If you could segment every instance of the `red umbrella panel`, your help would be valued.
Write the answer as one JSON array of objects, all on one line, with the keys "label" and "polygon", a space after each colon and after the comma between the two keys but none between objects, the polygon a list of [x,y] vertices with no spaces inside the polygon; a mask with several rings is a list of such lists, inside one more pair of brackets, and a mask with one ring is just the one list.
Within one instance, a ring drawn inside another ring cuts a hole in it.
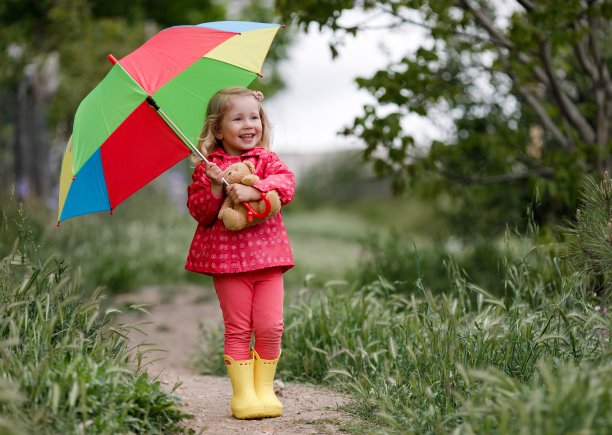
[{"label": "red umbrella panel", "polygon": [[[229,86],[247,86],[259,75],[270,46],[280,26],[276,24],[228,21],[173,27],[160,32],[136,50],[115,63],[107,75],[83,100],[76,112],[72,137],[67,145],[62,164],[58,213],[58,222],[67,218],[100,211],[110,211],[132,194],[184,158],[197,151],[194,146],[201,130],[207,104],[211,96],[220,89]],[[151,105],[164,109],[157,112]]]}]

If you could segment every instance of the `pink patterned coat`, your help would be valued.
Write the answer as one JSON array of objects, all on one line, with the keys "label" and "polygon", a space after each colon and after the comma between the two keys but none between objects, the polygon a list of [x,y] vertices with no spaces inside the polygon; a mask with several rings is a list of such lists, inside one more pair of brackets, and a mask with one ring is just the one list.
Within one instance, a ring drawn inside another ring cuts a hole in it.
[{"label": "pink patterned coat", "polygon": [[[193,182],[188,188],[187,206],[191,214],[198,223],[185,266],[187,270],[210,275],[219,274],[244,272],[273,267],[281,267],[283,271],[290,269],[294,264],[290,243],[280,213],[258,225],[238,231],[229,231],[217,217],[225,196],[215,198],[211,191],[211,182],[205,173],[205,164],[200,164],[195,168],[192,178]],[[253,186],[264,192],[274,190],[278,192],[282,205],[289,203],[293,198],[295,187],[295,177],[284,162],[274,152],[257,147],[239,156],[230,156],[221,149],[216,150],[206,157],[222,169],[239,161],[249,160],[254,164],[260,181]]]}]

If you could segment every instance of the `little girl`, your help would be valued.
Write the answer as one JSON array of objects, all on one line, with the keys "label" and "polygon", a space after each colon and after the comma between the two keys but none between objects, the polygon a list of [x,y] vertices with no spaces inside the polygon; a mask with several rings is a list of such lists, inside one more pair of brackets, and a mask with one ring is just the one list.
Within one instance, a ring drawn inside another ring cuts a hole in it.
[{"label": "little girl", "polygon": [[[231,410],[234,417],[244,419],[281,416],[282,405],[273,392],[273,381],[280,352],[283,327],[283,273],[292,267],[294,263],[288,237],[280,213],[257,225],[238,231],[229,231],[217,216],[226,195],[236,203],[259,200],[262,192],[277,191],[283,206],[293,199],[295,184],[294,175],[275,153],[269,150],[271,138],[271,128],[261,104],[263,97],[262,93],[239,87],[230,87],[217,92],[209,102],[204,125],[198,147],[211,163],[201,162],[195,168],[188,191],[188,209],[198,224],[190,249],[185,269],[212,276],[224,319],[224,356],[232,386]],[[231,184],[224,189],[222,170],[229,165],[241,161],[252,161],[261,180],[252,187],[239,184]],[[249,350],[252,333],[255,337],[254,350]]]}]

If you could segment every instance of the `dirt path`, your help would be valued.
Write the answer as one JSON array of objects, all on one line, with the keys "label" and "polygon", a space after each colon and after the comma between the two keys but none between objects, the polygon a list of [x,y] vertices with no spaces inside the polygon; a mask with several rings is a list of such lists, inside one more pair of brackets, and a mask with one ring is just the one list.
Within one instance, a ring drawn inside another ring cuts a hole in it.
[{"label": "dirt path", "polygon": [[231,386],[227,377],[198,375],[189,362],[199,343],[199,322],[209,325],[222,322],[221,312],[215,295],[212,290],[193,286],[172,295],[156,288],[148,288],[138,293],[121,296],[115,300],[115,305],[128,303],[155,304],[147,310],[152,314],[146,317],[126,316],[120,318],[120,323],[132,323],[138,320],[145,320],[153,323],[142,326],[147,336],[134,331],[129,334],[131,344],[135,345],[144,341],[154,343],[164,351],[148,355],[145,361],[160,360],[151,362],[146,368],[151,375],[158,375],[163,385],[170,389],[179,381],[182,385],[175,391],[183,399],[185,411],[195,416],[193,420],[186,420],[186,426],[198,432],[214,434],[226,434],[248,432],[252,434],[292,434],[339,433],[342,423],[348,421],[349,417],[337,408],[348,400],[336,393],[318,387],[299,384],[285,383],[281,390],[277,393],[284,406],[283,416],[278,418],[246,421],[234,419],[230,412]]}]

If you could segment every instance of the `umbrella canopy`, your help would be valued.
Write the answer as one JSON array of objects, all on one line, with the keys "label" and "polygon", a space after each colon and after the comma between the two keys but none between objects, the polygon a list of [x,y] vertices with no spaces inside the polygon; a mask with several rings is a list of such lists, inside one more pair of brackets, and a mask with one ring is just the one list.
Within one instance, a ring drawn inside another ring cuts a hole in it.
[{"label": "umbrella canopy", "polygon": [[[229,86],[247,86],[259,75],[268,50],[280,26],[276,24],[230,21],[171,27],[161,31],[133,52],[118,61],[109,56],[114,63],[108,74],[82,101],[76,112],[72,136],[67,145],[63,159],[60,180],[58,223],[67,218],[100,211],[110,211],[136,191],[196,150],[194,145],[202,128],[207,104],[211,96],[220,89]],[[150,97],[162,108],[164,116],[160,116],[152,106]]]}]

